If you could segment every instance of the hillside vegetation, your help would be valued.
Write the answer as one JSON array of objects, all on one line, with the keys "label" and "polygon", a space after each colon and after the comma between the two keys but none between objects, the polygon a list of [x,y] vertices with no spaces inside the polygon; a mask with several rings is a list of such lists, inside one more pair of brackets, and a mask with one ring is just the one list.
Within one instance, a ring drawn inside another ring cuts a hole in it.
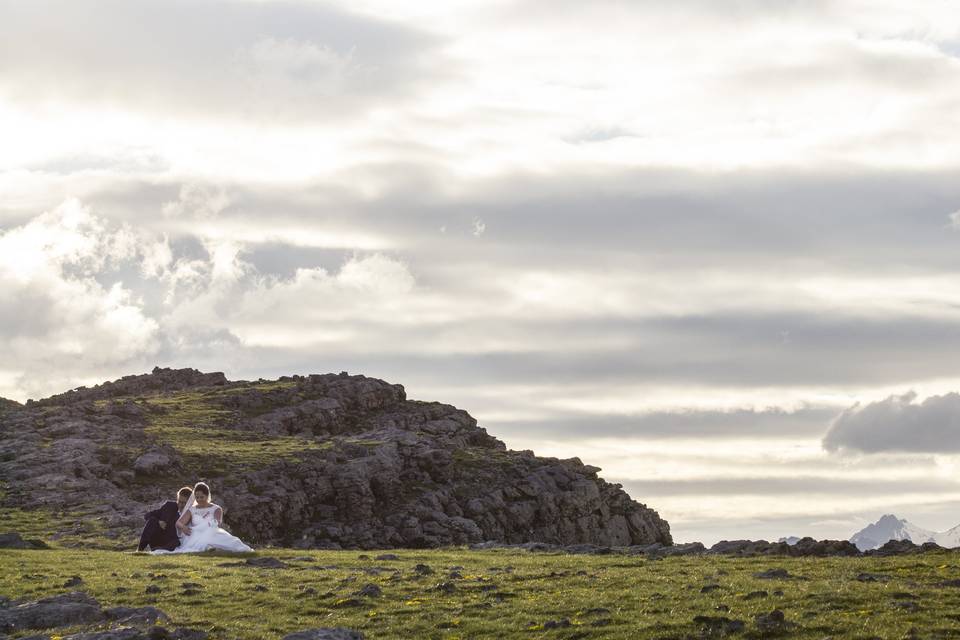
[{"label": "hillside vegetation", "polygon": [[[212,638],[269,639],[307,628],[341,626],[361,631],[366,638],[593,638],[598,639],[735,637],[844,638],[950,638],[960,636],[960,568],[953,553],[941,552],[884,558],[736,558],[720,556],[685,556],[654,560],[607,555],[582,556],[501,549],[478,551],[455,548],[438,550],[393,550],[396,559],[377,559],[378,553],[268,549],[246,558],[209,554],[169,557],[82,549],[0,550],[0,594],[8,598],[29,600],[79,589],[96,598],[103,606],[155,606],[170,616],[173,624],[207,632]],[[53,631],[59,636],[95,627],[80,625]],[[246,565],[248,559],[277,568]],[[38,632],[34,630],[12,634],[18,638]]]}]

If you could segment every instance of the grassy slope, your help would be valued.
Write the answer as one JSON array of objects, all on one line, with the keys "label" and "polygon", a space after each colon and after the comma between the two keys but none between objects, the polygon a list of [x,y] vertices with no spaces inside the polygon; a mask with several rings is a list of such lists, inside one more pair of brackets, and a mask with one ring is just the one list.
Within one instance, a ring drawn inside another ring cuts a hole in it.
[{"label": "grassy slope", "polygon": [[[237,559],[214,554],[165,557],[120,552],[56,549],[48,551],[0,551],[0,594],[12,598],[33,598],[69,591],[61,585],[75,574],[84,579],[82,588],[106,605],[155,605],[167,612],[177,623],[212,630],[214,637],[251,639],[277,637],[290,631],[317,626],[346,626],[362,630],[368,638],[455,638],[488,637],[606,638],[673,637],[700,633],[701,626],[692,622],[695,615],[723,615],[748,622],[748,638],[755,614],[779,608],[801,626],[788,635],[792,638],[902,638],[914,626],[926,637],[960,637],[960,589],[935,587],[936,582],[960,577],[956,555],[947,553],[868,559],[819,559],[691,557],[655,561],[619,556],[546,555],[513,550],[397,550],[398,561],[375,561],[376,552],[267,550],[256,554],[278,557],[290,563],[286,570],[217,566]],[[809,580],[762,580],[753,573],[778,566]],[[359,598],[360,604],[351,605],[351,593],[370,582],[382,588],[381,598]],[[890,575],[888,582],[859,582],[855,576],[863,571]],[[894,604],[910,599],[901,593],[913,594],[921,610],[910,612]],[[569,618],[569,628],[543,629],[544,622]],[[420,576],[412,569],[417,562],[433,567],[433,575]],[[197,595],[182,594],[185,581],[202,585]],[[455,584],[455,592],[445,593],[432,587],[447,580]],[[767,590],[768,597],[747,600],[746,593]],[[159,585],[163,591],[153,596],[144,593],[147,585]],[[460,566],[461,579],[446,577],[453,566]],[[717,583],[721,588],[701,594],[702,585]],[[731,607],[726,614],[714,610],[720,603]],[[365,573],[372,567],[384,568],[379,574]],[[596,607],[610,610],[590,613]]]}]

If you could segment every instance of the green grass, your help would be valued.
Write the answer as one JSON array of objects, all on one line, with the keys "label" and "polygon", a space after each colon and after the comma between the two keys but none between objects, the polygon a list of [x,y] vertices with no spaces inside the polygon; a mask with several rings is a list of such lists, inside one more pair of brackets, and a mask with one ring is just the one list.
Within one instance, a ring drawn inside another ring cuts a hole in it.
[{"label": "green grass", "polygon": [[[329,448],[333,444],[295,436],[281,436],[228,428],[244,416],[241,412],[226,408],[219,402],[226,396],[239,391],[228,389],[208,391],[195,391],[149,397],[146,404],[161,409],[159,413],[148,413],[148,423],[145,433],[160,443],[171,445],[182,455],[187,465],[209,477],[216,477],[228,473],[236,473],[238,469],[249,469],[267,466],[281,459],[299,458],[305,453]],[[270,388],[282,388],[279,382]]]},{"label": "green grass", "polygon": [[48,510],[40,509],[29,510],[3,507],[0,511],[0,533],[16,531],[25,539],[35,539],[65,547],[80,546],[117,550],[125,548],[130,544],[125,540],[113,540],[106,537],[106,530],[102,516],[77,510],[52,512]]},{"label": "green grass", "polygon": [[149,427],[146,431],[160,442],[171,445],[181,453],[188,467],[204,471],[206,476],[215,477],[241,470],[266,466],[284,458],[298,458],[308,452],[324,450],[332,446],[332,442],[319,442],[293,436],[266,436],[257,433],[225,429],[178,427]]},{"label": "green grass", "polygon": [[[757,637],[754,616],[779,607],[798,626],[786,635],[791,638],[902,638],[914,627],[926,637],[948,638],[960,636],[960,589],[935,587],[935,583],[960,577],[960,568],[951,552],[888,558],[774,558],[684,557],[652,561],[622,556],[578,556],[507,550],[473,551],[457,548],[440,550],[395,550],[398,561],[375,561],[376,551],[311,551],[268,549],[256,554],[279,557],[290,565],[285,570],[217,566],[236,559],[216,554],[158,557],[131,553],[61,549],[46,551],[0,551],[0,596],[31,599],[67,591],[61,584],[76,574],[84,579],[83,589],[107,606],[158,606],[177,623],[212,631],[217,638],[275,638],[295,630],[319,626],[344,626],[362,630],[367,638],[666,638],[700,634],[703,626],[692,622],[696,615],[724,616],[747,622],[747,631],[734,637]],[[808,579],[762,580],[752,574],[775,566]],[[351,593],[372,582],[383,590],[380,598],[358,598]],[[915,595],[919,611],[900,610],[894,603],[907,599],[897,592]],[[856,577],[860,571],[890,575],[887,582],[859,582]],[[201,583],[200,595],[183,595],[181,583]],[[571,627],[546,629],[545,622],[567,618]],[[428,564],[435,573],[421,577],[413,569],[416,563]],[[451,594],[433,588],[447,580],[456,586]],[[747,600],[746,593],[765,590],[769,596]],[[145,594],[147,585],[160,585],[160,594]],[[707,594],[699,591],[706,584],[721,585]],[[460,578],[447,577],[454,566],[460,566]],[[730,607],[728,612],[717,612],[720,604]]]}]

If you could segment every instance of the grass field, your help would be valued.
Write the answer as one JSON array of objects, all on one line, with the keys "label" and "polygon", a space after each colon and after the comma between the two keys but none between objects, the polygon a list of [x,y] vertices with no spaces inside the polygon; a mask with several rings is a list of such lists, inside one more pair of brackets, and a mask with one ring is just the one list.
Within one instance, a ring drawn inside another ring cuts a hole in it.
[{"label": "grass field", "polygon": [[[960,638],[960,587],[940,585],[960,577],[956,555],[946,552],[884,558],[735,558],[720,556],[691,556],[654,560],[618,555],[589,556],[535,553],[510,549],[471,551],[465,549],[369,551],[312,551],[265,549],[250,557],[209,554],[159,557],[125,552],[54,548],[34,551],[0,550],[0,595],[15,599],[31,599],[70,591],[63,583],[77,575],[83,580],[79,587],[107,606],[158,606],[177,624],[207,630],[215,638],[263,639],[317,626],[344,626],[360,630],[369,638],[594,638],[598,639],[720,637],[730,630],[732,637],[849,638]],[[754,617],[780,608],[789,624],[762,631]],[[279,559],[288,566],[274,569],[223,565],[266,556]],[[791,578],[762,579],[754,574],[772,569],[785,569]],[[738,631],[722,618],[744,621],[744,628]],[[375,560],[380,553],[396,553],[398,560]],[[57,629],[62,636],[77,629]]]}]

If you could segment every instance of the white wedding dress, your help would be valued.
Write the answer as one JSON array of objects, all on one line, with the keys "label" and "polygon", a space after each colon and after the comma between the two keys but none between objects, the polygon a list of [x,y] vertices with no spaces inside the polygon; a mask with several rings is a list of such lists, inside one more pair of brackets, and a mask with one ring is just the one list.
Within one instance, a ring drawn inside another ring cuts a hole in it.
[{"label": "white wedding dress", "polygon": [[191,514],[190,521],[187,526],[192,531],[189,535],[181,537],[179,546],[171,552],[160,548],[150,552],[156,554],[202,552],[209,550],[219,550],[235,552],[253,552],[252,548],[239,539],[220,527],[215,517],[215,513],[218,506],[212,503],[205,507],[199,507],[194,504],[186,508]]}]

